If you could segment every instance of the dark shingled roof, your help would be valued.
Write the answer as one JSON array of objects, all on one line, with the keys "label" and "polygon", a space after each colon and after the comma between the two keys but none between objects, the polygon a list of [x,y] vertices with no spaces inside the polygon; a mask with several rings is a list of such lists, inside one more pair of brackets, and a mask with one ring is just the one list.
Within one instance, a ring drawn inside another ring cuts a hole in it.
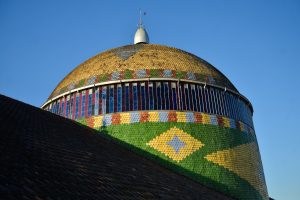
[{"label": "dark shingled roof", "polygon": [[0,95],[0,131],[1,135],[0,144],[0,199],[73,199],[193,199],[232,199],[185,177],[175,173],[133,152],[96,131],[72,121],[4,96]]}]

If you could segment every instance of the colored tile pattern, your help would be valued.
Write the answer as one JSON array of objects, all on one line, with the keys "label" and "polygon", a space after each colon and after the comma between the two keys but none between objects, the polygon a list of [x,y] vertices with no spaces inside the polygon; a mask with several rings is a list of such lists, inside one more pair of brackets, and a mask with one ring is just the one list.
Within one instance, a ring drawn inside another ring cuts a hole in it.
[{"label": "colored tile pattern", "polygon": [[[207,186],[215,188],[220,191],[239,199],[267,199],[267,191],[265,181],[254,130],[244,123],[221,116],[197,112],[152,111],[133,111],[129,112],[107,114],[78,120],[81,123],[99,130],[106,130],[105,133],[111,135],[115,138],[134,146],[134,150],[144,154],[147,152],[155,156],[155,161],[159,158],[166,161],[162,163],[196,180]],[[174,163],[175,165],[167,163]]]},{"label": "colored tile pattern", "polygon": [[214,84],[222,86],[224,86],[224,84],[206,76],[202,76],[199,74],[191,72],[186,71],[164,70],[163,71],[159,70],[150,70],[150,73],[148,74],[146,69],[140,69],[135,71],[131,70],[121,71],[116,71],[109,74],[104,74],[94,75],[85,79],[80,80],[76,82],[73,82],[67,86],[55,91],[48,99],[52,98],[63,93],[71,90],[77,88],[103,82],[110,81],[123,80],[135,78],[175,78],[172,74],[177,74],[177,78],[190,80],[211,83],[209,84]]},{"label": "colored tile pattern", "polygon": [[143,70],[137,70],[136,73],[136,77],[139,78],[143,78],[147,77],[147,74],[145,69],[141,69]]},{"label": "colored tile pattern", "polygon": [[200,141],[194,138],[190,135],[182,130],[176,127],[174,127],[156,137],[152,140],[147,143],[147,145],[148,145],[162,153],[168,157],[178,162],[184,159],[191,154],[200,148],[204,146],[204,144]]},{"label": "colored tile pattern", "polygon": [[120,74],[122,74],[118,71],[114,72],[113,72],[110,77],[111,77],[111,80],[119,80],[120,78]]},{"label": "colored tile pattern", "polygon": [[171,70],[164,70],[163,73],[163,77],[168,78],[174,77],[173,76],[174,72]]},{"label": "colored tile pattern", "polygon": [[[160,122],[159,113],[152,112],[151,115],[156,116],[156,122],[131,123],[130,126],[121,124],[112,126],[103,127],[104,132],[120,140],[133,146],[133,150],[138,152],[145,156],[149,156],[146,152],[151,154],[150,158],[160,162],[160,159],[165,160],[162,164],[175,170],[193,179],[224,193],[229,194],[238,199],[267,199],[267,196],[262,168],[258,150],[252,147],[257,144],[255,135],[249,134],[237,129],[225,128],[222,121],[218,115],[217,117],[219,125],[209,124],[181,122]],[[204,145],[194,151],[187,151],[187,156],[183,156],[183,149],[187,148],[187,141],[194,141],[194,139]],[[245,166],[257,166],[254,172],[247,177],[244,177],[248,170],[244,171]],[[222,161],[223,156],[224,163],[217,163],[218,159],[213,160],[208,158],[219,156]],[[183,139],[180,134],[181,130],[185,136],[186,134],[192,137],[187,140]],[[170,112],[169,118],[174,118],[174,113]],[[199,118],[202,113],[197,113],[195,118]],[[241,163],[236,160],[242,159],[245,163]],[[243,159],[240,155],[247,157],[249,159]],[[144,112],[139,115],[148,116]],[[245,175],[238,174],[243,171]],[[256,180],[256,186],[252,185]],[[228,169],[233,166],[235,168]],[[250,155],[252,151],[253,155]]]},{"label": "colored tile pattern", "polygon": [[93,117],[94,121],[94,128],[98,128],[102,126],[103,124],[103,116],[95,116],[97,117]]},{"label": "colored tile pattern", "polygon": [[214,163],[224,167],[229,170],[235,173],[246,180],[264,196],[267,196],[267,188],[263,187],[261,183],[265,183],[263,171],[260,161],[259,151],[256,143],[252,142],[251,143],[245,144],[240,145],[233,148],[223,150],[215,152],[204,157],[208,160]]},{"label": "colored tile pattern", "polygon": [[[240,131],[250,134],[255,135],[254,131],[251,127],[244,123],[239,121],[233,120],[228,118],[215,115],[210,115],[205,113],[193,112],[184,112],[162,111],[149,111],[151,112],[143,111],[137,111],[139,112],[116,113],[108,114],[92,117],[87,118],[86,120],[89,126],[92,127],[97,128],[101,126],[105,126],[123,124],[143,123],[148,122],[178,122],[193,123],[206,124],[228,128],[238,129]],[[222,120],[217,120],[221,117]],[[82,119],[77,120],[82,122]],[[238,124],[238,126],[234,125],[232,124]],[[91,125],[94,124],[94,126]]]},{"label": "colored tile pattern", "polygon": [[94,84],[96,80],[96,76],[90,76],[92,77],[88,78],[87,82],[89,83],[87,84]]},{"label": "colored tile pattern", "polygon": [[[66,86],[73,82],[76,83],[80,82],[80,86],[87,84],[87,81],[80,81],[88,79],[91,76],[97,76],[97,82],[108,80],[112,77],[106,75],[110,75],[114,72],[118,71],[123,72],[127,70],[133,71],[144,70],[148,71],[155,70],[147,74],[147,75],[167,77],[173,76],[171,77],[183,78],[190,77],[191,80],[195,80],[199,78],[208,82],[214,82],[219,83],[223,86],[236,90],[235,88],[229,80],[211,65],[203,60],[193,55],[178,49],[159,45],[148,44],[146,45],[141,44],[139,45],[130,45],[117,48],[101,53],[88,60],[80,65],[67,76],[57,87],[49,98],[50,99],[56,96],[57,92],[63,88],[67,89]],[[182,74],[180,71],[189,73]],[[133,75],[132,77],[137,77]],[[170,71],[163,71],[168,70]]]}]

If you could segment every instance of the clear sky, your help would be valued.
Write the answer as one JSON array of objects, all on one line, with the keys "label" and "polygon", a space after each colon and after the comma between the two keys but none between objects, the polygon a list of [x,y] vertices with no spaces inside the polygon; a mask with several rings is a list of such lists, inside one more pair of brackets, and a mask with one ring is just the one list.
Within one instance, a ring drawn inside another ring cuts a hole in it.
[{"label": "clear sky", "polygon": [[272,198],[287,200],[300,198],[300,117],[300,97],[299,93],[300,81],[300,1],[284,0],[279,1],[271,0],[255,0],[243,1],[239,0],[181,1],[130,0],[110,1],[88,0],[84,1],[68,0],[26,0],[0,0],[0,93],[36,106],[41,106],[58,83],[65,76],[75,67],[87,59],[98,53],[111,48],[133,43],[133,38],[137,25],[139,7],[148,12],[144,18],[145,26],[149,34],[151,43],[173,46],[190,52],[208,61],[224,73],[240,91],[244,95],[252,102],[254,109],[254,122],[261,153],[269,194]]}]

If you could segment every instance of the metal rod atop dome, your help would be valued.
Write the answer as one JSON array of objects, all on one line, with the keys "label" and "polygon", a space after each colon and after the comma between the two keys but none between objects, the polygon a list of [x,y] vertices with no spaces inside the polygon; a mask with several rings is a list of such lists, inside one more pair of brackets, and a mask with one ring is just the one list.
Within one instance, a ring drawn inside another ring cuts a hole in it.
[{"label": "metal rod atop dome", "polygon": [[138,27],[141,28],[143,27],[143,23],[142,18],[143,15],[146,15],[146,12],[143,12],[140,8],[139,10],[139,20]]},{"label": "metal rod atop dome", "polygon": [[139,19],[138,28],[135,34],[134,39],[134,44],[142,43],[144,44],[148,44],[149,42],[149,38],[147,33],[143,26],[142,16],[147,14],[145,13],[147,12],[142,12],[141,8],[139,11],[139,16],[140,14]]}]

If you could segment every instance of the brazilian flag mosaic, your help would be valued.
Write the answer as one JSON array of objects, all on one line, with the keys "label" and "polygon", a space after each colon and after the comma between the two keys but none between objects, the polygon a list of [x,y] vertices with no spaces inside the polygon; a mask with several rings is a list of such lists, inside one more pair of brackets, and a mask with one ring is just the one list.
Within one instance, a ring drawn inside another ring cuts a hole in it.
[{"label": "brazilian flag mosaic", "polygon": [[[125,144],[133,150],[168,167],[197,181],[202,184],[239,199],[268,199],[268,197],[260,156],[255,134],[232,128],[223,127],[210,124],[178,122],[156,122],[146,121],[142,123],[118,123],[104,124],[98,127],[94,124],[91,126]],[[88,125],[96,120],[92,118],[80,122]]]}]

